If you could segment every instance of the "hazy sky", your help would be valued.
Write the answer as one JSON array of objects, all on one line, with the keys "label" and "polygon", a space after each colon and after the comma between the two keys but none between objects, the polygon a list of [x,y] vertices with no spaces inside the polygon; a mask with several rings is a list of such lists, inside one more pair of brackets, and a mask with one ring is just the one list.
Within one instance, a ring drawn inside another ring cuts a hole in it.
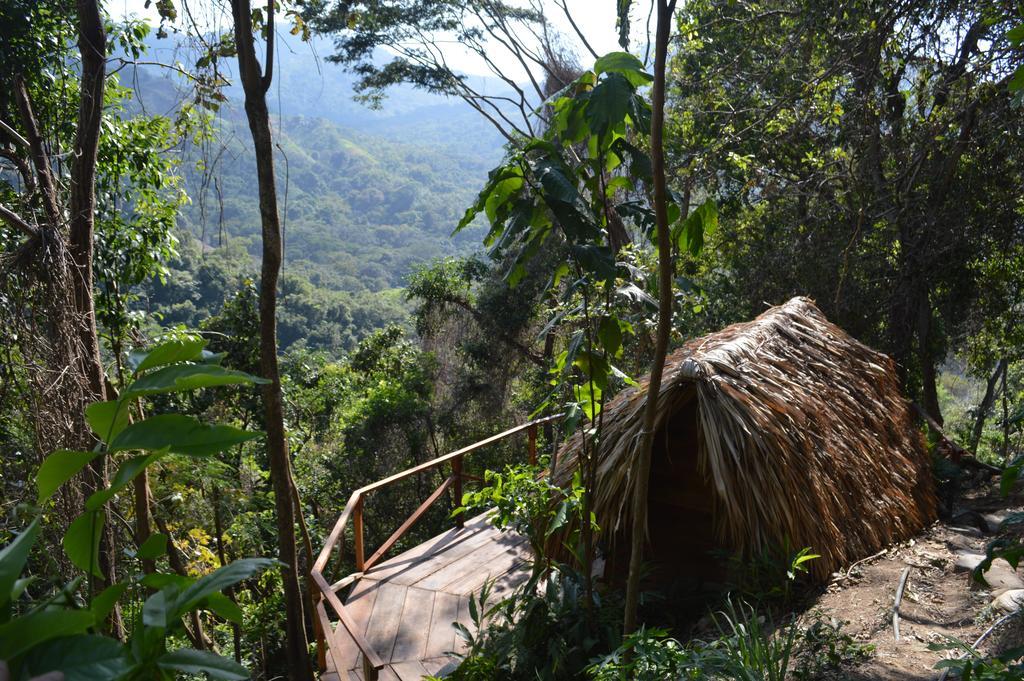
[{"label": "hazy sky", "polygon": [[[566,0],[576,22],[598,54],[618,50],[615,16],[616,0]],[[225,30],[229,16],[224,9],[215,9],[229,6],[227,0],[220,3],[209,0],[192,0],[190,4],[197,22],[201,25],[211,27],[215,30]],[[133,14],[149,18],[155,24],[158,18],[154,7],[146,9],[144,0],[109,0],[108,7],[112,13],[124,15]],[[481,61],[454,47],[446,57],[455,68],[470,74],[485,75],[489,72]],[[561,9],[553,2],[544,0],[549,7],[549,15],[557,28],[564,33],[568,41],[579,49],[583,65],[588,66],[589,55],[585,55]],[[499,66],[511,74],[516,73],[517,65],[511,55],[497,57]],[[646,16],[646,2],[636,2],[634,25],[642,24]],[[525,78],[525,74],[519,72],[514,79]]]}]

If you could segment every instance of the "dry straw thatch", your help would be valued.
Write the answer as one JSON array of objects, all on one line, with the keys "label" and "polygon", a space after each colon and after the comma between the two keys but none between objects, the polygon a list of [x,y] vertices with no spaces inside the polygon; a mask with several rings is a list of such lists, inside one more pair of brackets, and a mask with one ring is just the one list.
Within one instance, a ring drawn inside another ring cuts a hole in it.
[{"label": "dry straw thatch", "polygon": [[[697,468],[711,496],[716,536],[724,547],[749,555],[789,540],[790,547],[810,547],[823,557],[809,564],[815,578],[824,579],[839,568],[916,533],[936,518],[936,501],[928,451],[901,391],[892,360],[859,342],[826,319],[809,298],[795,298],[753,319],[688,343],[668,357],[658,405],[658,429],[691,399],[697,398]],[[640,439],[647,382],[618,396],[606,406],[601,448],[597,462],[595,506],[598,522],[614,542],[630,529],[630,501],[635,485],[635,449]],[[561,451],[554,480],[565,485],[577,465],[581,441],[578,434]],[[678,541],[687,541],[683,529]]]}]

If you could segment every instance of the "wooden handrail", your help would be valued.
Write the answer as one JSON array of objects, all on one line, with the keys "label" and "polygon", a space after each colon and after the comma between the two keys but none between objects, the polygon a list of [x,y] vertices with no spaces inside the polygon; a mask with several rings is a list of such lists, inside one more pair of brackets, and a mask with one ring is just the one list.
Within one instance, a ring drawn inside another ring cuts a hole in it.
[{"label": "wooden handrail", "polygon": [[448,488],[455,480],[455,475],[448,477],[380,547],[368,560],[363,561],[363,571],[370,570],[387,552],[426,512]]},{"label": "wooden handrail", "polygon": [[[341,580],[338,584],[350,584],[353,575],[360,575],[379,561],[444,493],[450,486],[454,488],[456,498],[461,499],[462,480],[465,476],[462,472],[462,460],[465,455],[525,430],[528,434],[528,459],[531,464],[536,464],[536,439],[537,427],[561,418],[563,413],[524,423],[483,440],[400,472],[355,490],[351,495],[341,515],[328,536],[310,572],[310,576],[322,595],[322,599],[317,605],[317,615],[326,618],[323,602],[328,603],[364,657],[364,676],[368,679],[377,679],[377,672],[384,664],[348,615],[344,605],[322,573],[334,549],[338,544],[350,519],[353,523],[354,560],[357,572]],[[452,464],[452,473],[374,553],[365,561],[362,512],[364,495],[390,485],[409,477],[435,468],[449,462]],[[330,639],[323,630],[318,632],[324,639],[317,642],[322,651],[324,644],[333,649]],[[457,518],[457,525],[462,526],[462,515]]]},{"label": "wooden handrail", "polygon": [[384,663],[348,615],[344,606],[320,573],[311,571],[311,576],[328,603],[335,611],[342,625],[356,644],[369,666],[376,670],[383,669]]}]

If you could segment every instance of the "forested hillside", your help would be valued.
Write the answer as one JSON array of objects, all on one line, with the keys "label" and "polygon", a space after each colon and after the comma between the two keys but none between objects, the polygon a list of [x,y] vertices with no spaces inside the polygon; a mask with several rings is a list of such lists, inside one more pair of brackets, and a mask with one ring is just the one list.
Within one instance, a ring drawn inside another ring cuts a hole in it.
[{"label": "forested hillside", "polygon": [[[280,335],[283,350],[297,343],[310,349],[350,350],[356,341],[392,322],[408,326],[409,310],[400,291],[415,268],[442,257],[467,253],[479,249],[479,234],[472,229],[452,237],[454,228],[488,171],[501,156],[502,138],[495,129],[460,101],[405,88],[393,94],[384,110],[354,101],[351,76],[318,55],[329,49],[327,40],[306,44],[294,38],[283,42],[277,61],[281,77],[271,96],[282,207],[286,283],[281,294],[288,301]],[[178,215],[177,234],[184,242],[167,282],[148,285],[142,306],[163,316],[163,323],[197,328],[200,322],[217,312],[230,293],[256,271],[256,260],[247,263],[242,253],[258,256],[259,214],[254,161],[248,147],[240,88],[229,87],[206,139],[183,145],[180,169],[190,199]],[[185,85],[177,74],[153,65],[132,70],[133,108],[172,113],[180,103],[172,94]],[[180,55],[184,48],[171,37],[148,45],[151,56]]]}]

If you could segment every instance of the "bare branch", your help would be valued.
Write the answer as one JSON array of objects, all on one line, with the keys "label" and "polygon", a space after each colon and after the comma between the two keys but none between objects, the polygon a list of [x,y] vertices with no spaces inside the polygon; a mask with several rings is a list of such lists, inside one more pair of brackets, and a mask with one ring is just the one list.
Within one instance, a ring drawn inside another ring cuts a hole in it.
[{"label": "bare branch", "polygon": [[0,148],[0,157],[5,158],[11,162],[17,169],[26,187],[27,193],[31,194],[35,191],[36,185],[35,179],[31,171],[28,161],[11,149]]},{"label": "bare branch", "polygon": [[566,3],[565,0],[561,0],[556,3],[562,10],[576,34],[586,49],[588,50],[595,60],[599,58],[599,56],[589,43],[585,36],[576,23],[573,16]]},{"label": "bare branch", "polygon": [[20,230],[30,237],[34,237],[38,235],[38,229],[30,224],[18,215],[0,203],[0,215],[7,223]]},{"label": "bare branch", "polygon": [[29,142],[12,127],[1,119],[0,120],[0,129],[12,139],[12,140],[25,147],[29,147]]},{"label": "bare branch", "polygon": [[15,94],[22,119],[27,135],[28,145],[31,151],[42,196],[44,208],[52,229],[56,229],[60,222],[60,213],[58,207],[56,187],[51,171],[50,164],[32,107],[29,93],[25,83],[21,77],[17,77],[15,83]]}]

